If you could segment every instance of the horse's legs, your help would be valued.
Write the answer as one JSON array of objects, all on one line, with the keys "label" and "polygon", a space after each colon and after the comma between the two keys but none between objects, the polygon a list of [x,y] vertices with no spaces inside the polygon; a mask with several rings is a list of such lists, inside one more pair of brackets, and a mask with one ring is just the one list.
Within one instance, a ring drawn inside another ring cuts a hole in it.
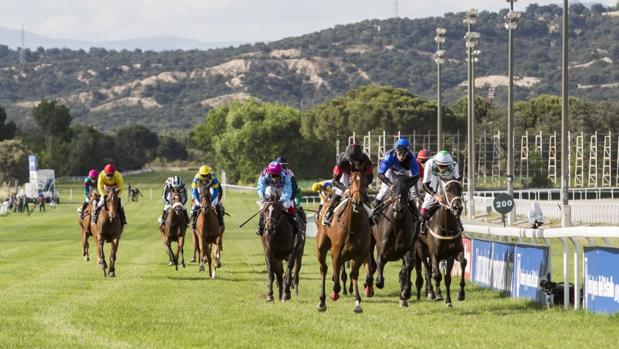
[{"label": "horse's legs", "polygon": [[339,292],[341,291],[340,276],[341,270],[343,263],[343,261],[339,252],[333,248],[331,250],[333,270],[334,269],[332,276],[334,284],[333,287],[333,291],[330,295],[330,297],[333,301],[337,301],[339,298]]},{"label": "horse's legs", "polygon": [[457,259],[460,263],[461,271],[460,288],[457,295],[457,299],[462,302],[465,298],[465,293],[464,289],[465,285],[465,270],[467,265],[467,261],[464,257],[464,253],[460,252],[458,255]]},{"label": "horse's legs", "polygon": [[320,302],[318,306],[318,311],[326,311],[326,306],[325,302],[326,298],[325,286],[326,280],[326,275],[328,271],[328,267],[326,261],[327,252],[330,247],[330,242],[323,234],[319,234],[317,238],[317,256],[320,267],[321,281],[321,287]]},{"label": "horse's legs", "polygon": [[[351,268],[350,276],[353,285],[355,298],[355,304],[354,313],[360,313],[363,311],[361,305],[361,299],[358,286],[359,269],[363,263],[363,259],[357,257],[357,258],[352,261]],[[369,263],[369,259],[367,262]]]},{"label": "horse's legs", "polygon": [[[283,264],[281,260],[275,260],[274,263],[275,263],[274,270],[278,288],[278,298],[281,302],[282,301],[284,300],[284,296],[283,292],[284,290],[284,285]],[[288,292],[289,294],[289,290],[288,288]]]},{"label": "horse's legs", "polygon": [[107,276],[107,265],[105,256],[104,251],[104,239],[100,236],[97,242],[97,249],[99,260],[99,264],[100,264],[104,274],[104,276]]},{"label": "horse's legs", "polygon": [[216,265],[215,263],[216,268],[220,268],[221,266],[221,245],[222,237],[220,234],[216,240],[216,248],[215,246],[216,252],[215,259],[216,261]]},{"label": "horse's legs", "polygon": [[421,290],[423,286],[422,262],[421,259],[422,257],[420,253],[417,253],[415,260],[416,279],[415,282],[417,293],[417,300],[420,300],[421,294]]},{"label": "horse's legs", "polygon": [[431,256],[432,272],[432,277],[435,283],[436,292],[436,296],[435,300],[441,300],[443,299],[440,287],[440,282],[441,284],[442,277],[439,265],[440,261],[437,255],[432,254]]},{"label": "horse's legs", "polygon": [[387,262],[385,257],[381,252],[378,256],[377,263],[377,270],[376,287],[380,289],[384,288],[384,276],[383,276],[385,264]]},{"label": "horse's legs", "polygon": [[184,251],[184,240],[185,240],[184,236],[179,236],[177,244],[177,256],[180,256],[180,262],[182,267],[185,268]]},{"label": "horse's legs", "polygon": [[350,287],[350,293],[347,287],[348,275],[346,271],[346,264],[348,263],[344,263],[342,266],[341,277],[340,275],[343,285],[344,285],[343,294],[345,295],[352,294],[352,282],[351,280]]},{"label": "horse's legs", "polygon": [[273,259],[270,255],[269,251],[265,251],[267,255],[265,256],[267,266],[268,278],[268,285],[267,302],[271,302],[274,300],[273,295],[274,269],[273,271],[274,265],[273,266],[274,261]]},{"label": "horse's legs", "polygon": [[196,262],[196,255],[197,253],[199,257],[199,240],[197,236],[197,233],[195,229],[191,229],[192,242],[193,248],[193,252],[191,261],[189,262],[194,263]]},{"label": "horse's legs", "polygon": [[400,285],[401,289],[400,300],[400,306],[404,307],[408,306],[407,300],[411,297],[411,290],[412,286],[411,281],[411,275],[414,263],[413,258],[413,250],[411,249],[404,254],[402,266],[400,273]]},{"label": "horse's legs", "polygon": [[445,276],[446,298],[445,297],[446,305],[449,307],[453,306],[452,305],[451,300],[450,290],[452,275],[451,277],[451,272],[453,268],[454,263],[454,259],[455,258],[451,257],[447,259],[447,263],[446,267]]},{"label": "horse's legs", "polygon": [[83,252],[83,256],[85,261],[89,261],[90,260],[89,255],[89,248],[88,235],[87,228],[82,227],[82,238]]},{"label": "horse's legs", "polygon": [[211,254],[212,250],[212,244],[208,243],[205,242],[206,248],[205,254],[208,265],[209,270],[209,274],[213,279],[215,278],[215,274],[213,270]]},{"label": "horse's legs", "polygon": [[116,254],[119,244],[119,238],[117,237],[113,239],[111,243],[110,262],[109,276],[111,277],[115,277],[115,268]]},{"label": "horse's legs", "polygon": [[369,261],[366,266],[367,270],[365,283],[364,288],[365,286],[365,293],[367,297],[373,297],[373,292],[374,278],[373,276],[377,269],[377,263],[375,259],[373,252],[376,244],[373,235],[371,238],[369,254]]},{"label": "horse's legs", "polygon": [[198,254],[199,260],[199,271],[205,271],[205,267],[206,257],[205,253],[206,243],[203,234],[200,232],[199,234],[196,230],[197,239],[197,243],[199,250],[199,256]]},{"label": "horse's legs", "polygon": [[304,251],[297,251],[296,254],[294,265],[294,274],[293,278],[294,282],[295,293],[298,297],[299,285],[300,271],[302,263],[302,257],[303,259],[302,252]]}]

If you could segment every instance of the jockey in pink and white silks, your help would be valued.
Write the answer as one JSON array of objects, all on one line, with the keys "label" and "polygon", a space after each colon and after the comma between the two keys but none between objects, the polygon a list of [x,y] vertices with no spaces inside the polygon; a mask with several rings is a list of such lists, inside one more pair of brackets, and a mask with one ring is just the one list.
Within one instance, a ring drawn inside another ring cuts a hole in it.
[{"label": "jockey in pink and white silks", "polygon": [[[257,188],[257,193],[259,197],[261,208],[265,201],[274,198],[279,198],[279,200],[287,211],[289,219],[294,228],[295,234],[299,229],[296,217],[296,209],[292,200],[292,183],[291,179],[280,163],[274,161],[270,163],[262,172],[258,179]],[[261,235],[263,230],[264,222],[263,216],[260,215],[258,230],[257,235]]]},{"label": "jockey in pink and white silks", "polygon": [[457,162],[454,161],[451,155],[448,151],[442,150],[428,160],[425,165],[423,180],[423,185],[426,192],[424,200],[420,212],[422,215],[422,225],[430,218],[431,213],[431,209],[440,200],[443,189],[441,182],[452,180],[460,181],[461,177],[459,173],[459,168]]}]

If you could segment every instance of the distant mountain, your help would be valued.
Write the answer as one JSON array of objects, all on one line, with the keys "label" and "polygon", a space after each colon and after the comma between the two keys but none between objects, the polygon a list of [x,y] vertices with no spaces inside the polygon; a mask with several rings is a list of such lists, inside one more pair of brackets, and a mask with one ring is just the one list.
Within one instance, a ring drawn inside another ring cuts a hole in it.
[{"label": "distant mountain", "polygon": [[[190,128],[202,120],[208,110],[229,101],[253,97],[266,101],[274,101],[305,109],[334,98],[362,85],[379,84],[404,88],[419,96],[434,100],[436,88],[436,65],[432,59],[437,46],[433,40],[437,26],[447,29],[445,48],[447,61],[443,66],[442,83],[444,103],[450,105],[465,95],[467,75],[464,35],[466,30],[462,23],[463,13],[448,13],[444,16],[418,19],[394,18],[383,20],[368,20],[268,43],[260,43],[200,51],[122,51],[92,48],[83,52],[65,49],[25,50],[25,64],[19,64],[19,52],[0,45],[0,104],[5,105],[10,118],[24,125],[29,122],[30,108],[43,98],[55,98],[68,105],[76,121],[107,130],[134,123],[142,123],[156,129]],[[602,12],[576,4],[571,6],[569,43],[570,95],[588,100],[619,101],[619,13]],[[522,100],[545,94],[561,94],[561,7],[556,5],[540,6],[531,3],[522,15],[519,26],[514,35],[515,99]],[[477,95],[490,98],[499,105],[505,105],[507,77],[507,33],[504,27],[505,10],[498,12],[481,12],[474,30],[481,34],[479,48],[482,52],[476,68]]]},{"label": "distant mountain", "polygon": [[[208,41],[208,42],[192,39],[170,36],[155,36],[140,38],[121,40],[98,42],[72,39],[50,38],[29,32],[25,30],[25,47],[35,50],[39,47],[47,48],[68,48],[74,50],[82,49],[87,50],[91,47],[99,47],[111,50],[133,50],[137,49],[158,51],[173,50],[204,50],[239,45],[244,42],[232,41]],[[21,31],[0,26],[0,44],[8,46],[9,48],[16,49],[21,46]]]}]

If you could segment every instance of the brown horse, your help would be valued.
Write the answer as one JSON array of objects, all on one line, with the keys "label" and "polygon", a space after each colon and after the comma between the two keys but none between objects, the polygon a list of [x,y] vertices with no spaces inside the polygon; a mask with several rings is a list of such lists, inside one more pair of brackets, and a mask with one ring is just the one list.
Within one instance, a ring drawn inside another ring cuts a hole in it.
[{"label": "brown horse", "polygon": [[[321,221],[317,219],[318,232],[316,241],[318,258],[322,280],[320,302],[318,306],[318,311],[326,311],[325,281],[328,268],[326,262],[327,251],[331,250],[333,268],[334,269],[332,277],[334,282],[333,291],[329,296],[334,302],[338,299],[341,288],[340,279],[341,268],[345,261],[352,260],[350,275],[355,293],[355,312],[362,312],[361,301],[358,288],[359,269],[365,261],[367,276],[372,277],[369,270],[370,256],[371,231],[368,209],[364,204],[365,194],[367,186],[364,182],[365,176],[356,172],[351,175],[350,186],[345,195],[344,200],[335,208],[333,220],[329,227],[321,227]],[[367,282],[366,296],[372,296],[371,282]]]},{"label": "brown horse", "polygon": [[82,237],[83,257],[85,261],[90,261],[89,252],[89,244],[88,239],[92,236],[91,225],[90,223],[93,206],[93,201],[96,201],[98,198],[98,194],[95,190],[90,195],[88,203],[81,215],[82,216],[78,216],[78,223],[80,227]]},{"label": "brown horse", "polygon": [[[100,264],[105,276],[116,277],[115,270],[116,254],[121,236],[124,228],[121,222],[120,213],[120,201],[118,189],[112,187],[104,198],[105,202],[99,213],[97,224],[91,223],[91,230],[97,244],[98,263]],[[111,242],[109,273],[106,273],[107,267],[104,251],[104,242]]]},{"label": "brown horse", "polygon": [[[175,191],[171,191],[172,197],[171,201],[172,205],[168,212],[164,223],[159,227],[162,235],[163,243],[169,258],[169,266],[174,265],[176,270],[178,270],[179,260],[180,255],[180,263],[183,268],[185,268],[184,252],[184,243],[187,224],[187,219],[181,199],[180,194]],[[177,246],[176,253],[174,254],[171,246],[172,242],[176,242]]]},{"label": "brown horse", "polygon": [[[299,246],[304,245],[303,232],[294,235],[293,227],[289,220],[285,208],[276,195],[273,196],[266,194],[266,200],[261,210],[264,221],[263,229],[261,237],[268,274],[268,288],[267,301],[273,301],[273,282],[277,281],[279,300],[286,301],[290,299],[291,295],[290,291],[293,275],[292,271],[299,251]],[[284,273],[282,259],[287,262],[286,274],[284,279]],[[296,275],[296,286],[298,295],[298,275]]]},{"label": "brown horse", "polygon": [[46,211],[45,206],[45,198],[42,196],[38,196],[35,200],[35,206],[38,207],[40,213],[42,211],[44,212]]},{"label": "brown horse", "polygon": [[[445,301],[447,306],[452,307],[450,291],[451,274],[455,259],[459,261],[463,276],[467,261],[465,258],[460,226],[458,219],[463,209],[462,190],[460,182],[455,180],[440,183],[444,194],[439,202],[440,206],[427,223],[426,234],[422,234],[419,239],[427,249],[430,259],[432,274],[436,289],[436,300],[442,300],[440,285],[442,278],[439,266],[441,260],[448,261],[445,276],[446,297]],[[465,298],[465,281],[462,276],[460,283],[460,288],[457,295],[457,299],[462,302]],[[422,246],[419,258],[428,268],[427,256]],[[420,274],[418,270],[416,283],[418,296],[423,282],[419,282]],[[429,298],[435,298],[432,286],[428,284]]]},{"label": "brown horse", "polygon": [[[377,273],[376,286],[381,290],[384,286],[383,270],[387,262],[392,261],[402,260],[402,265],[399,276],[400,286],[400,307],[407,307],[411,292],[412,285],[411,280],[411,273],[414,266],[414,248],[417,214],[413,214],[409,205],[409,193],[415,179],[403,176],[396,176],[389,198],[385,200],[386,207],[373,231],[371,251],[376,244],[377,257],[376,264]],[[373,267],[372,272],[376,271]]]},{"label": "brown horse", "polygon": [[[205,271],[205,262],[208,262],[209,274],[214,280],[216,276],[216,270],[220,264],[220,248],[222,229],[218,222],[216,209],[211,206],[210,194],[203,186],[199,189],[201,201],[201,207],[196,217],[196,229],[192,231],[195,235],[194,239],[198,242],[200,261],[199,271]],[[215,268],[212,267],[211,249],[215,247],[217,260],[215,264]]]},{"label": "brown horse", "polygon": [[299,220],[300,224],[301,231],[296,234],[295,239],[295,253],[294,268],[292,274],[292,282],[291,287],[294,287],[296,296],[298,296],[300,277],[300,270],[302,265],[302,261],[304,252],[306,233],[306,217],[304,212],[301,216],[300,212],[302,208],[297,209],[297,219]]}]

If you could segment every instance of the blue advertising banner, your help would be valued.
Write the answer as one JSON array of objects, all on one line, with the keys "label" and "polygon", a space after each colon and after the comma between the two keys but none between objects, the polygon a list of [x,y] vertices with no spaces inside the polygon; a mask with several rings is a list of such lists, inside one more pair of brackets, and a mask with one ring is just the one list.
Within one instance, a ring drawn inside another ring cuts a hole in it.
[{"label": "blue advertising banner", "polygon": [[585,279],[585,307],[593,312],[608,313],[612,313],[619,312],[619,267],[619,249],[615,248],[597,247],[584,247]]},{"label": "blue advertising banner", "polygon": [[539,287],[540,281],[545,278],[548,271],[549,248],[542,246],[533,246],[517,244],[515,250],[515,262],[514,283],[512,287],[514,293],[511,295],[516,298],[526,298],[542,304],[545,300],[545,296],[543,290]]},{"label": "blue advertising banner", "polygon": [[481,286],[491,287],[491,268],[492,242],[483,240],[473,239],[472,244],[472,257],[470,263],[472,264],[471,273],[471,280]]},{"label": "blue advertising banner", "polygon": [[512,294],[512,281],[514,269],[514,258],[515,246],[511,244],[498,243],[494,242],[492,248],[491,266],[492,272],[492,288],[496,290],[510,294]]}]

